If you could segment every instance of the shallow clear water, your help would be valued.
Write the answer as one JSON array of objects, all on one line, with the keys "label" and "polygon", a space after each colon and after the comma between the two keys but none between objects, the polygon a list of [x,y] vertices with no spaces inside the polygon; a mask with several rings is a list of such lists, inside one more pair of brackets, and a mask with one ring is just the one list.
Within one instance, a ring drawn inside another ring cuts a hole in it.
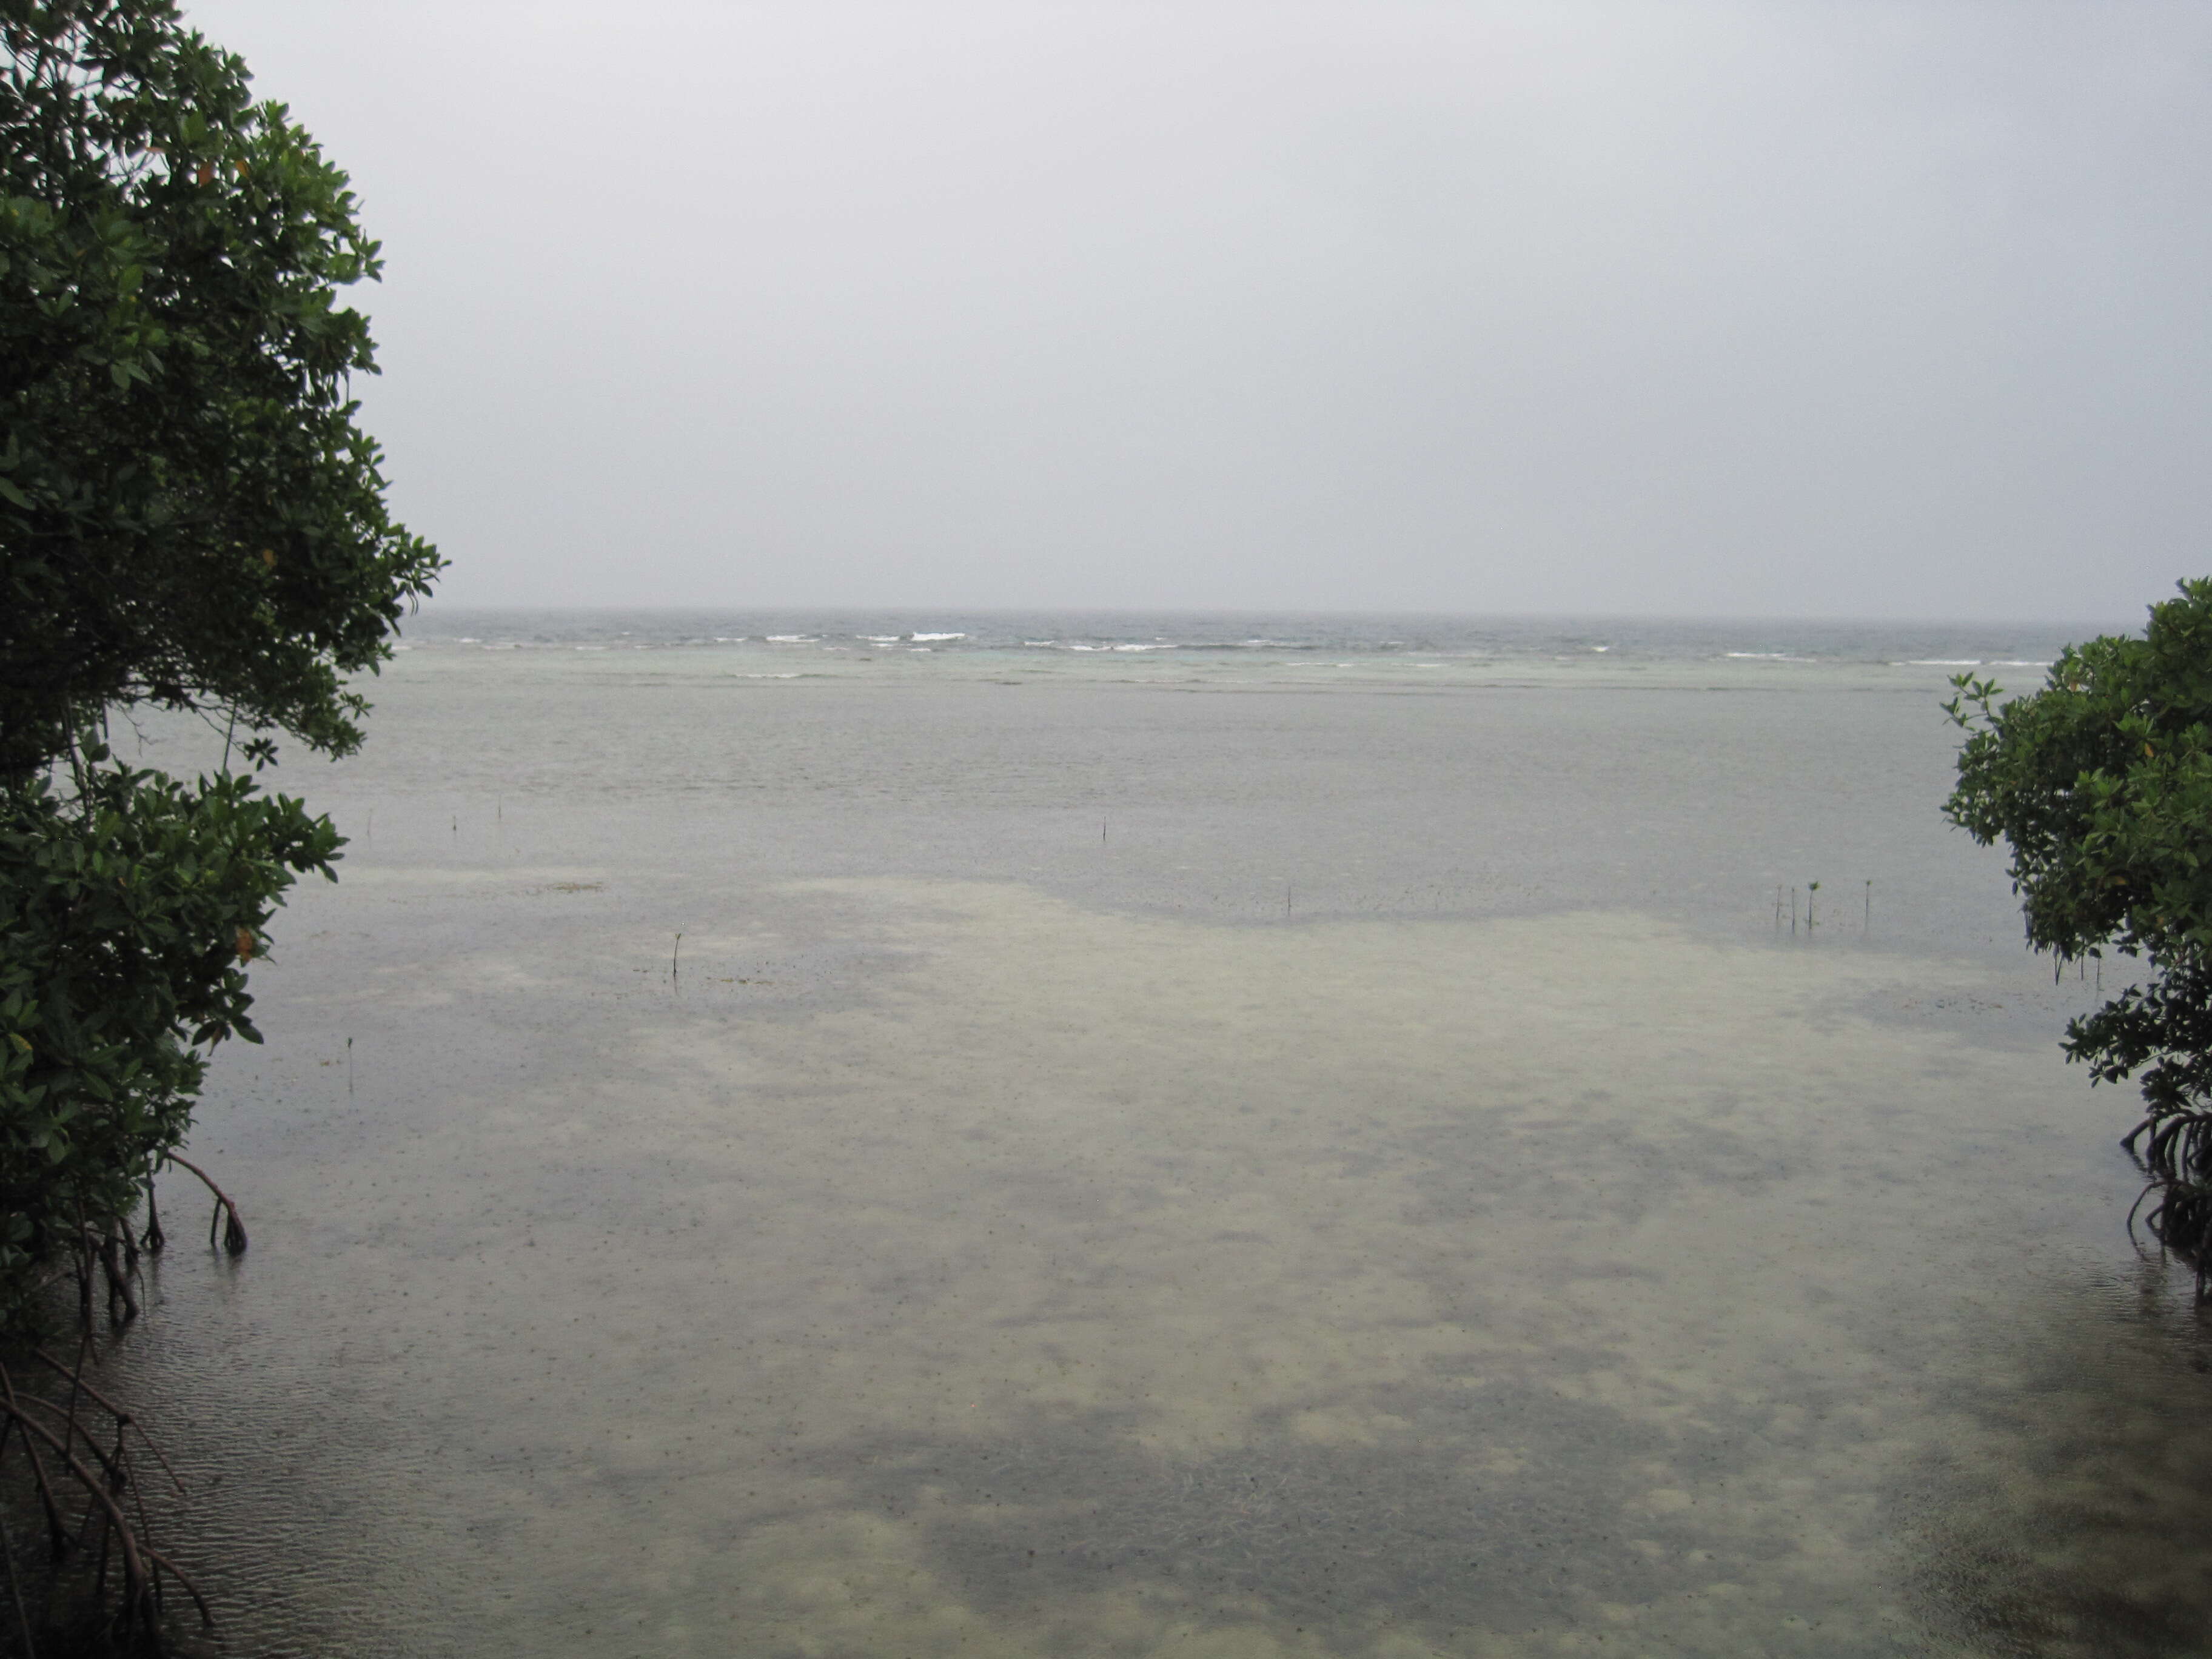
[{"label": "shallow clear water", "polygon": [[[986,653],[795,681],[749,679],[749,649],[501,652],[412,651],[386,672],[369,750],[337,769],[284,769],[354,838],[341,884],[300,893],[257,980],[267,1048],[224,1053],[193,1147],[246,1202],[255,1243],[237,1265],[173,1247],[155,1311],[118,1349],[200,1492],[170,1534],[223,1598],[234,1650],[331,1654],[1295,1655],[2193,1653],[2205,1627],[2206,1344],[2179,1285],[2129,1249],[2125,1102],[2058,1063],[2054,1033],[2092,990],[2024,958],[1999,865],[1939,821],[1952,738],[1933,707],[1943,672],[1861,659],[1746,670],[1715,693],[1680,651],[1653,657],[1657,681],[1303,684],[1265,664],[1163,683],[1117,662],[1010,684]],[[1818,928],[1777,927],[1776,890],[1819,881]],[[154,729],[149,759],[181,764],[191,745]]]}]

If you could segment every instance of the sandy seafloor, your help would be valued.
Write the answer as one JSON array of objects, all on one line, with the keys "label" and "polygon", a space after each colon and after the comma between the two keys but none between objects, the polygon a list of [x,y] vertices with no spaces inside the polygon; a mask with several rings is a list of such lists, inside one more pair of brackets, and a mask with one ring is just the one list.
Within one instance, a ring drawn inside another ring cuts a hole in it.
[{"label": "sandy seafloor", "polygon": [[[2090,989],[2023,956],[2000,861],[1941,823],[1953,736],[1933,708],[1942,674],[1753,665],[1559,676],[1193,674],[1152,664],[1014,673],[981,659],[760,679],[742,654],[418,652],[387,670],[364,754],[281,771],[354,837],[340,884],[299,892],[256,979],[267,1046],[222,1053],[192,1147],[246,1206],[253,1248],[233,1265],[191,1242],[198,1201],[176,1176],[158,1306],[114,1356],[196,1490],[167,1534],[219,1599],[233,1654],[935,1656],[2185,1655],[2209,1650],[2212,1376],[2186,1283],[2129,1246],[2128,1100],[2061,1064],[2055,1033]],[[1821,927],[1777,929],[1775,888],[1820,879]],[[155,726],[147,759],[181,765],[189,747]]]}]

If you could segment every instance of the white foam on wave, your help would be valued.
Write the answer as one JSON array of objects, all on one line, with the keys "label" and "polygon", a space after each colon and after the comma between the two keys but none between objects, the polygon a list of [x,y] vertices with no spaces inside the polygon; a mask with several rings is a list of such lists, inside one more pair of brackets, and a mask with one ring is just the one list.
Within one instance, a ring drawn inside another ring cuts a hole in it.
[{"label": "white foam on wave", "polygon": [[2049,660],[2013,659],[1993,659],[1986,665],[1997,666],[2021,666],[2037,668],[2047,668],[2052,665]]},{"label": "white foam on wave", "polygon": [[963,632],[945,633],[921,632],[917,631],[909,636],[914,641],[946,641],[964,639],[968,635]]},{"label": "white foam on wave", "polygon": [[1928,666],[1964,666],[1968,667],[1984,665],[1982,659],[1911,659],[1901,665]]},{"label": "white foam on wave", "polygon": [[902,636],[894,635],[857,635],[853,637],[867,642],[878,644],[899,643]]},{"label": "white foam on wave", "polygon": [[1753,652],[1732,651],[1723,653],[1727,659],[1735,659],[1788,661],[1802,661],[1809,659],[1786,653],[1776,652]]},{"label": "white foam on wave", "polygon": [[781,672],[747,672],[736,674],[731,677],[759,679],[790,680],[802,677],[797,671]]},{"label": "white foam on wave", "polygon": [[1051,640],[1025,640],[1021,642],[1026,647],[1048,647],[1055,645],[1057,641]]},{"label": "white foam on wave", "polygon": [[800,635],[765,635],[767,642],[787,643],[808,643],[817,642],[817,637]]}]

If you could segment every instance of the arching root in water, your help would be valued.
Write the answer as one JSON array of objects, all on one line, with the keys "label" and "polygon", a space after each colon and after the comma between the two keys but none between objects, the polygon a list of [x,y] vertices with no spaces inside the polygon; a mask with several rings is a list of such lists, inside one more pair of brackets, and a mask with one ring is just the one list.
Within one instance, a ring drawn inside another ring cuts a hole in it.
[{"label": "arching root in water", "polygon": [[163,1155],[164,1161],[182,1168],[197,1177],[216,1198],[216,1208],[210,1220],[210,1248],[216,1243],[217,1226],[221,1225],[222,1247],[231,1256],[243,1255],[248,1248],[248,1237],[236,1205],[202,1169],[173,1151]]}]

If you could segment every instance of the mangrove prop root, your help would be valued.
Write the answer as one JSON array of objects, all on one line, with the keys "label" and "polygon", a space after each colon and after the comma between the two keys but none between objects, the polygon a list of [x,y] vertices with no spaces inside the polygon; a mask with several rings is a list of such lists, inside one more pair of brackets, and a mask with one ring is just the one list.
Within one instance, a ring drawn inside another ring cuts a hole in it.
[{"label": "mangrove prop root", "polygon": [[198,1177],[216,1198],[216,1206],[210,1223],[210,1249],[215,1245],[217,1225],[228,1218],[222,1231],[222,1247],[231,1255],[243,1255],[248,1248],[248,1237],[236,1205],[201,1168],[173,1152],[163,1155],[167,1161],[179,1166]]},{"label": "mangrove prop root", "polygon": [[141,1443],[158,1462],[180,1498],[189,1494],[157,1443],[128,1410],[114,1403],[82,1376],[81,1365],[73,1368],[41,1346],[33,1350],[35,1358],[72,1383],[114,1419],[119,1429],[126,1427],[137,1429]]},{"label": "mangrove prop root", "polygon": [[[215,1622],[205,1597],[188,1577],[167,1557],[149,1547],[143,1550],[148,1559],[175,1579],[193,1602],[200,1615],[204,1626],[212,1629]],[[158,1595],[158,1576],[155,1588]]]},{"label": "mangrove prop root", "polygon": [[36,1651],[28,1614],[15,1561],[12,1540],[8,1534],[3,1519],[0,1519],[0,1563],[4,1563],[6,1578],[25,1659],[35,1659]]},{"label": "mangrove prop root", "polygon": [[[33,1486],[48,1528],[50,1559],[58,1563],[67,1552],[68,1536],[55,1496],[55,1491],[36,1446],[27,1431],[21,1436],[33,1475]],[[0,1365],[0,1405],[7,1408],[0,1413],[0,1453],[4,1453],[8,1432],[16,1427],[19,1413],[17,1398],[4,1365]]]},{"label": "mangrove prop root", "polygon": [[91,1351],[91,1336],[88,1328],[81,1329],[76,1365],[68,1373],[70,1387],[64,1450],[67,1451],[74,1441],[77,1425],[76,1413],[77,1403],[82,1393],[80,1379],[86,1358]]},{"label": "mangrove prop root", "polygon": [[2149,1180],[2129,1216],[2131,1231],[2137,1219],[2163,1250],[2179,1257],[2194,1271],[2199,1300],[2212,1291],[2212,1110],[2187,1109],[2153,1114],[2123,1138],[2122,1145],[2133,1154]]},{"label": "mangrove prop root", "polygon": [[[126,1636],[140,1629],[152,1630],[153,1597],[148,1571],[133,1528],[104,1481],[71,1454],[62,1455],[62,1464],[112,1529],[122,1559],[124,1572],[121,1620],[122,1633]],[[62,1443],[58,1437],[12,1403],[0,1407],[23,1429],[44,1439],[58,1452]]]},{"label": "mangrove prop root", "polygon": [[131,1285],[136,1271],[135,1261],[126,1259],[126,1244],[112,1230],[99,1241],[99,1257],[104,1274],[111,1321],[136,1319],[140,1310]]},{"label": "mangrove prop root", "polygon": [[127,1477],[127,1473],[116,1458],[104,1450],[87,1435],[81,1431],[61,1407],[34,1395],[26,1394],[16,1398],[12,1407],[0,1406],[0,1409],[21,1411],[35,1408],[53,1418],[64,1420],[64,1449],[71,1443],[72,1433],[82,1438],[85,1447],[100,1464],[112,1486],[121,1484]]},{"label": "mangrove prop root", "polygon": [[[44,1348],[33,1349],[35,1358],[71,1385],[67,1403],[16,1389],[6,1366],[0,1364],[0,1458],[4,1458],[10,1436],[20,1438],[27,1455],[32,1481],[50,1522],[56,1572],[65,1571],[70,1559],[84,1562],[94,1603],[112,1608],[105,1617],[109,1635],[127,1651],[160,1654],[165,1648],[160,1620],[166,1604],[165,1579],[184,1589],[207,1629],[216,1623],[205,1596],[171,1559],[149,1547],[149,1517],[143,1490],[131,1467],[130,1430],[156,1458],[180,1493],[184,1487],[142,1424],[84,1377],[82,1361],[73,1366]],[[24,1653],[32,1653],[30,1626],[14,1577],[15,1562],[8,1540],[0,1539],[22,1629]],[[112,1449],[100,1445],[95,1421],[79,1419],[82,1410],[104,1412],[114,1431]],[[63,1520],[63,1510],[82,1502],[82,1519],[73,1529]],[[52,1467],[39,1455],[41,1443],[58,1462]],[[110,1566],[120,1568],[111,1595]]]}]

